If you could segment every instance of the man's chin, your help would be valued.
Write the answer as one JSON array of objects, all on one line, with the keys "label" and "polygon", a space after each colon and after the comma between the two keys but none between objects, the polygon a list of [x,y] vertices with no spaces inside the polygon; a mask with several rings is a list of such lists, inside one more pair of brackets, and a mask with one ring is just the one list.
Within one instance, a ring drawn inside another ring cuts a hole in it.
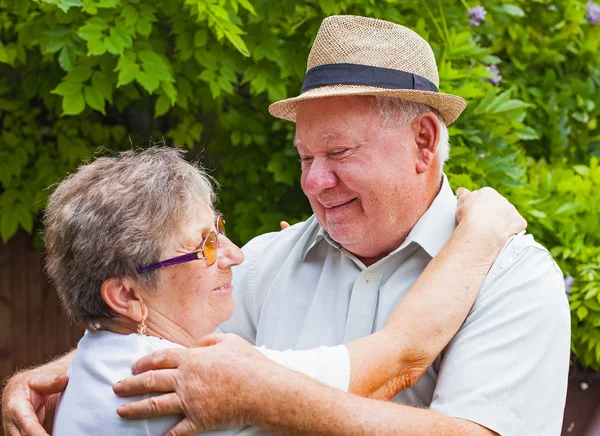
[{"label": "man's chin", "polygon": [[351,247],[359,243],[364,237],[364,233],[345,225],[341,224],[332,224],[328,226],[328,233],[331,239],[341,245],[345,248],[351,251]]}]

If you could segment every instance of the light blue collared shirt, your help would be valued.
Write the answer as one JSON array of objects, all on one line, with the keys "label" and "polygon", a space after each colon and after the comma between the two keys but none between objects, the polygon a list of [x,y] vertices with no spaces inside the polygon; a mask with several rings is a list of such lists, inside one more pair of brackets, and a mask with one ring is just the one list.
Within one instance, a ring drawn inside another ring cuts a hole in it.
[{"label": "light blue collared shirt", "polygon": [[[426,406],[445,414],[476,422],[503,435],[559,435],[566,396],[570,337],[570,320],[562,273],[547,250],[533,240],[533,236],[520,234],[510,239],[494,263],[464,324],[434,364],[414,387],[398,394],[393,401],[419,406]],[[442,188],[430,207],[416,224],[403,244],[383,259],[368,267],[330,238],[319,225],[314,216],[281,232],[266,234],[253,239],[243,249],[247,260],[234,270],[234,290],[237,306],[233,318],[221,326],[222,331],[239,334],[254,343],[274,349],[308,349],[323,345],[336,345],[368,335],[382,328],[391,313],[430,261],[441,249],[456,227],[456,199],[445,177]]]}]

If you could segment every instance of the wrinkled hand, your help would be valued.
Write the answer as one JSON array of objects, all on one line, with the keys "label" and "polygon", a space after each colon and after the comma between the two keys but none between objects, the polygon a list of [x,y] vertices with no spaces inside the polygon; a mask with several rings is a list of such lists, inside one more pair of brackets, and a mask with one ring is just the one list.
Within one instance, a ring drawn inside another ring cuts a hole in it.
[{"label": "wrinkled hand", "polygon": [[120,406],[117,411],[120,416],[128,419],[177,414],[184,414],[185,418],[176,425],[168,434],[173,436],[178,435],[190,435],[208,429],[239,427],[252,424],[254,415],[260,408],[260,393],[265,391],[264,387],[272,372],[277,370],[278,365],[266,358],[246,341],[235,335],[212,334],[204,338],[197,348],[160,350],[138,360],[131,369],[135,376],[116,383],[113,387],[115,393],[120,396],[138,395],[153,392],[162,392],[166,394]]},{"label": "wrinkled hand", "polygon": [[458,198],[457,221],[467,223],[480,229],[484,232],[494,235],[503,243],[511,236],[525,230],[527,226],[527,221],[523,218],[512,204],[495,190],[488,187],[471,192],[464,188],[459,188],[456,193]]},{"label": "wrinkled hand", "polygon": [[37,370],[31,370],[13,376],[5,388],[2,400],[2,411],[4,432],[6,436],[16,436],[23,435],[44,436],[48,435],[42,425],[47,412],[55,408],[59,393],[65,390],[69,379],[66,375],[60,376],[46,374]]}]

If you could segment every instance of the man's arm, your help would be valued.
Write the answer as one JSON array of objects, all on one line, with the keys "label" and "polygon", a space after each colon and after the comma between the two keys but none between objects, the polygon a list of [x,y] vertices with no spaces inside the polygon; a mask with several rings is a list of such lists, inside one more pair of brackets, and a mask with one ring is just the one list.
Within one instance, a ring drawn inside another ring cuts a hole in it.
[{"label": "man's arm", "polygon": [[[450,417],[437,412],[361,397],[331,388],[297,372],[285,368],[268,359],[245,341],[234,335],[209,335],[202,344],[213,346],[182,350],[161,350],[139,360],[132,369],[134,373],[144,373],[140,376],[116,383],[114,390],[118,394],[126,390],[133,395],[147,392],[149,385],[159,379],[159,384],[152,384],[152,390],[167,394],[121,406],[117,411],[123,418],[135,418],[182,413],[186,416],[168,435],[191,435],[203,430],[248,425],[254,425],[288,434],[359,435],[386,434],[403,435],[493,435],[491,431],[471,422]],[[157,368],[170,368],[165,377],[155,378]],[[191,376],[195,383],[188,383]],[[197,362],[203,362],[201,369]]]},{"label": "man's arm", "polygon": [[[435,411],[407,406],[395,403],[373,400],[350,394],[343,393],[301,377],[290,378],[288,373],[281,373],[276,376],[271,375],[272,384],[269,388],[270,403],[257,405],[258,409],[253,412],[255,419],[252,424],[271,430],[295,434],[318,435],[408,435],[412,436],[449,435],[489,436],[495,433],[475,423],[465,420],[454,418]],[[173,435],[187,434],[174,432]]]},{"label": "man's arm", "polygon": [[75,349],[69,353],[53,361],[34,369],[17,373],[8,380],[2,396],[2,412],[4,433],[8,436],[30,435],[39,436],[47,434],[42,425],[46,416],[54,411],[59,393],[65,390],[68,381],[67,370],[75,353]]}]

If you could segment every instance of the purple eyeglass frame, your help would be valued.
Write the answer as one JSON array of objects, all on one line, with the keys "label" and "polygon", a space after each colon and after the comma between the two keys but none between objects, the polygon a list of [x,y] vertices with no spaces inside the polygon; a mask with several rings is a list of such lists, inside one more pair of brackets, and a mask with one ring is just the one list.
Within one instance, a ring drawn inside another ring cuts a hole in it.
[{"label": "purple eyeglass frame", "polygon": [[[204,239],[200,250],[171,258],[166,260],[143,267],[137,269],[138,274],[170,266],[197,260],[206,260],[204,253],[205,244],[212,234],[215,234],[217,246],[217,256],[215,259],[215,263],[218,258],[218,250],[219,246],[218,239],[218,234],[225,235],[225,233],[219,230],[218,221],[221,217],[224,226],[226,222],[222,219],[223,215],[221,213],[217,213],[215,224],[216,231],[211,231]],[[202,256],[199,256],[201,252]]]}]

